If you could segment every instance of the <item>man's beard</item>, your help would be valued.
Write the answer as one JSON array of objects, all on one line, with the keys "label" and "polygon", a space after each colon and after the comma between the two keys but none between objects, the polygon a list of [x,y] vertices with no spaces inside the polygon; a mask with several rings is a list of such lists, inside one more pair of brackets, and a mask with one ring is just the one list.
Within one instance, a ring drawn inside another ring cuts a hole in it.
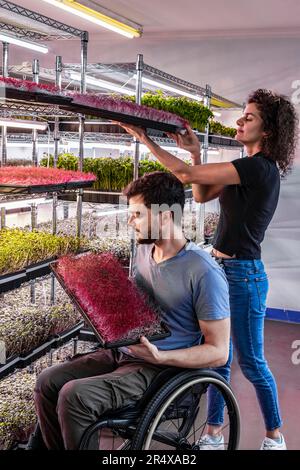
[{"label": "man's beard", "polygon": [[[137,237],[136,238],[136,243],[139,244],[152,244],[158,241],[160,239],[158,238],[151,238],[151,229],[149,229],[147,238]],[[141,233],[139,232],[138,232],[139,234]]]}]

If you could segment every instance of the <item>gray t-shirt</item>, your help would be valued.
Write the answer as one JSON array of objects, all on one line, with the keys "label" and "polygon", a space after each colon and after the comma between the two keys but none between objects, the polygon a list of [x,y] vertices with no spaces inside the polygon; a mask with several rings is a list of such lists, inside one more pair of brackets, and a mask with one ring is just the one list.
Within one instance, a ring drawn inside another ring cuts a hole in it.
[{"label": "gray t-shirt", "polygon": [[170,350],[190,347],[199,344],[201,339],[201,333],[198,320],[216,320],[226,318],[230,316],[228,285],[224,272],[211,256],[193,242],[189,242],[176,256],[157,264],[152,257],[153,245],[138,245],[134,268],[135,281],[154,301],[158,303],[163,311],[162,318],[171,332],[171,336],[152,343],[162,350]]}]

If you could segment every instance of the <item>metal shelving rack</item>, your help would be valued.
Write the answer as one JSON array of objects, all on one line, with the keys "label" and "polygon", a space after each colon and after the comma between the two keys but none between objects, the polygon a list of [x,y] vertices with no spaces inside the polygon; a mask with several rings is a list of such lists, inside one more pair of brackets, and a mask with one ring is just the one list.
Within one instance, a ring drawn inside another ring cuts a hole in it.
[{"label": "metal shelving rack", "polygon": [[[77,38],[80,39],[81,52],[80,63],[80,92],[84,93],[86,90],[86,76],[88,41],[89,39],[88,32],[80,30],[5,0],[0,0],[0,13],[9,13],[7,20],[0,22],[1,30],[12,33],[19,38],[41,41],[60,40],[64,40]],[[10,102],[0,100],[0,114],[8,117],[15,114],[29,116],[50,116],[55,118],[54,140],[55,144],[55,165],[58,157],[59,127],[59,120],[58,116],[67,116],[73,114],[60,111],[58,106],[50,106],[36,105],[32,103],[26,103]],[[3,43],[2,76],[9,77],[9,44]],[[77,233],[79,237],[81,233],[82,205],[83,189],[79,189],[77,197]],[[3,126],[2,133],[2,143],[1,162],[4,166],[7,161],[7,129]],[[60,56],[56,58],[55,71],[55,85],[61,88],[62,59]],[[81,168],[84,156],[83,152],[84,124],[84,117],[79,115],[80,143],[80,154]],[[57,230],[57,193],[53,192],[53,235]],[[33,131],[32,138],[33,147],[32,149],[33,163],[37,166],[37,148],[38,136],[37,131]],[[40,72],[39,62],[36,58],[32,65],[32,69],[33,81],[39,84]],[[51,297],[54,302],[55,296],[55,279],[52,275]],[[36,205],[32,203],[32,225],[36,220]],[[5,213],[1,209],[1,227],[5,219]],[[34,281],[32,281],[32,300],[35,296],[34,287]],[[21,26],[23,22],[26,26]],[[30,26],[27,25],[29,20]]]},{"label": "metal shelving rack", "polygon": [[[20,38],[42,41],[59,40],[64,40],[77,38],[80,39],[81,48],[80,73],[81,78],[80,83],[80,90],[83,94],[86,90],[87,50],[89,37],[87,31],[83,31],[48,17],[5,0],[0,0],[0,12],[9,13],[7,20],[0,22],[0,26],[2,30],[11,33]],[[54,160],[56,165],[58,153],[59,132],[58,127],[58,116],[69,114],[65,112],[61,113],[58,107],[50,108],[46,106],[40,106],[20,104],[16,103],[0,103],[0,112],[8,116],[14,112],[18,111],[20,115],[24,113],[34,116],[41,114],[55,116],[55,153]],[[6,78],[9,74],[9,47],[7,43],[3,43],[2,75]],[[61,88],[62,59],[60,56],[56,58],[55,73],[55,84]],[[3,126],[2,135],[2,164],[5,164],[7,160],[7,130]],[[81,232],[82,206],[82,202],[83,190],[78,190],[78,225],[77,230],[79,237]],[[83,133],[84,117],[79,115],[80,135],[80,156],[81,168],[84,156],[83,153]],[[32,67],[33,82],[39,83],[40,73],[40,69],[38,60],[34,60]],[[53,233],[56,233],[56,216],[57,194],[53,194]],[[37,132],[33,130],[33,163],[37,165],[37,151],[36,147],[37,139]],[[27,25],[30,20],[30,27]]]},{"label": "metal shelving rack", "polygon": [[[86,66],[87,77],[106,81],[109,76],[109,82],[121,88],[125,87],[135,94],[136,102],[140,104],[142,92],[155,90],[159,87],[143,82],[143,78],[151,79],[190,94],[202,100],[206,107],[242,109],[241,105],[212,92],[211,87],[208,85],[204,88],[176,77],[144,63],[143,54],[138,54],[136,63],[99,64],[90,64]],[[114,142],[131,142],[124,134],[116,135],[105,133],[89,133],[84,136],[84,117],[80,116],[79,134],[63,133],[64,137],[71,140],[79,138],[79,165],[82,169],[83,157],[83,143],[96,141],[105,143]],[[203,143],[203,161],[207,163],[208,148],[241,148],[233,139],[222,136],[210,136],[208,124],[204,133],[198,133],[198,137]],[[80,64],[64,64],[60,62],[59,75],[59,83],[67,87],[76,85],[72,77],[72,73],[78,73],[81,68]],[[41,77],[46,81],[50,82],[57,81],[58,72],[56,63],[56,70],[48,69],[41,70]],[[138,168],[140,157],[140,143],[135,141],[134,164],[134,180],[138,175]],[[197,219],[204,240],[204,228],[205,206],[199,205]],[[31,75],[30,67],[22,65],[21,67],[15,66],[10,71],[15,75]],[[153,137],[156,142],[170,146],[174,145],[173,141],[164,137],[160,134],[154,132]],[[82,200],[82,194],[78,196],[78,219],[80,219]],[[54,136],[54,142],[57,143],[57,119],[56,117]],[[86,86],[92,91],[93,87],[87,80]],[[167,93],[176,96],[176,90]],[[227,145],[231,143],[236,145]],[[132,245],[132,254],[134,249]]]}]

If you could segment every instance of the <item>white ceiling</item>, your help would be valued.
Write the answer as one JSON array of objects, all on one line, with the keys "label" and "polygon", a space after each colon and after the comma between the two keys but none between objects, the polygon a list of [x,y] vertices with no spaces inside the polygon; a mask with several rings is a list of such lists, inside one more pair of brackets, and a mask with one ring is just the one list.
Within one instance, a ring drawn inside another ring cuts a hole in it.
[{"label": "white ceiling", "polygon": [[[300,35],[300,0],[213,0],[209,1],[205,0],[91,0],[81,0],[81,3],[96,9],[100,5],[143,26],[145,35],[161,34],[174,36],[197,35],[209,37],[222,34],[235,36],[259,35]],[[14,3],[33,10],[94,34],[107,35],[112,34],[102,30],[94,24],[82,21],[72,14],[61,11],[41,0],[14,0]]]},{"label": "white ceiling", "polygon": [[[144,33],[141,38],[131,40],[83,21],[48,4],[42,0],[13,0],[13,2],[80,29],[89,31],[90,35],[88,62],[134,62],[138,53],[143,53],[145,62],[167,72],[196,84],[203,86],[207,83],[211,85],[214,92],[238,102],[243,102],[251,90],[259,87],[270,88],[289,95],[293,93],[292,84],[294,80],[300,80],[300,0],[139,0],[79,0],[84,4],[96,8],[96,3],[143,26]],[[49,44],[50,52],[46,56],[34,54],[17,47],[10,47],[9,64],[16,65],[39,57],[41,66],[53,68],[56,55],[62,55],[64,63],[80,62],[80,41],[74,41],[55,41]],[[4,15],[0,9],[0,19]]]}]

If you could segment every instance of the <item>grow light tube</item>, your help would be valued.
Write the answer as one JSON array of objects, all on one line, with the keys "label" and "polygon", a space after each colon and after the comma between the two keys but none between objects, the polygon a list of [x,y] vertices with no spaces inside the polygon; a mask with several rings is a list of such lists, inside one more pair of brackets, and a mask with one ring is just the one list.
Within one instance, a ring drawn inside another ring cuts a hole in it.
[{"label": "grow light tube", "polygon": [[49,52],[48,48],[47,47],[30,41],[15,37],[5,33],[1,32],[0,35],[0,42],[11,44],[25,48],[39,52],[43,53],[45,54]]},{"label": "grow light tube", "polygon": [[[199,96],[192,94],[165,84],[158,81],[143,77],[142,78],[142,83],[145,83],[153,86],[157,86],[162,89],[168,91],[190,98],[196,101],[203,101],[203,98]],[[137,79],[137,75],[135,73],[134,78]]]},{"label": "grow light tube", "polygon": [[[92,77],[86,76],[86,83],[94,86],[100,88],[115,91],[123,94],[130,95],[135,95],[135,92],[125,88],[123,88],[112,83]],[[79,82],[81,81],[81,77],[79,73],[71,73],[70,75],[70,79]]]},{"label": "grow light tube", "polygon": [[131,39],[137,37],[141,37],[141,30],[132,27],[122,22],[90,8],[81,4],[74,0],[44,0],[45,2],[57,7],[65,11],[73,14],[81,18],[91,22],[109,30],[113,31],[126,37]]},{"label": "grow light tube", "polygon": [[48,126],[47,123],[43,123],[35,121],[18,120],[14,120],[6,118],[0,118],[0,127],[9,127],[18,128],[29,129],[42,130],[46,130]]}]

